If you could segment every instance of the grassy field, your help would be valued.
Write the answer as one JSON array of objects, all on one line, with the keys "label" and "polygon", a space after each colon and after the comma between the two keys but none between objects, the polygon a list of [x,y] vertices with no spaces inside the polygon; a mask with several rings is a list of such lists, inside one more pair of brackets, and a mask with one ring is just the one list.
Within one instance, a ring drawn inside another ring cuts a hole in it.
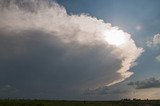
[{"label": "grassy field", "polygon": [[158,100],[138,100],[122,101],[62,101],[58,100],[60,101],[52,100],[0,100],[0,106],[160,106],[160,101]]}]

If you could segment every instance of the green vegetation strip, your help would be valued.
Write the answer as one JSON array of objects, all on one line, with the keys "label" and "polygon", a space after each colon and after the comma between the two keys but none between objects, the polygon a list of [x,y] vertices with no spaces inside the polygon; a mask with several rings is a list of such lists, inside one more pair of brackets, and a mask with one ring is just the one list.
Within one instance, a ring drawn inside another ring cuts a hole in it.
[{"label": "green vegetation strip", "polygon": [[56,100],[10,100],[6,99],[8,100],[0,100],[0,106],[160,106],[160,100],[129,100],[113,101],[72,101]]}]

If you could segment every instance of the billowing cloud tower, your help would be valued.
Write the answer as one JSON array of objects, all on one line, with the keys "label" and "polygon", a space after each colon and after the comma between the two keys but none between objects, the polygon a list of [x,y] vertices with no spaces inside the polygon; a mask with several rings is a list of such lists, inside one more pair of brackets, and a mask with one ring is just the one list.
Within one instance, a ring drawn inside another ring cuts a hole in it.
[{"label": "billowing cloud tower", "polygon": [[[144,50],[136,46],[129,33],[127,33],[117,27],[112,27],[110,23],[106,23],[102,20],[90,16],[85,14],[77,15],[68,15],[66,11],[63,7],[52,1],[34,0],[1,0],[0,11],[0,46],[0,51],[0,63],[2,63],[0,71],[0,80],[2,80],[6,83],[18,89],[18,94],[23,95],[26,97],[37,97],[41,94],[41,97],[53,98],[58,96],[59,98],[74,97],[89,88],[96,88],[102,86],[109,86],[122,81],[134,74],[130,70],[136,60]],[[27,93],[33,94],[28,96]]]}]

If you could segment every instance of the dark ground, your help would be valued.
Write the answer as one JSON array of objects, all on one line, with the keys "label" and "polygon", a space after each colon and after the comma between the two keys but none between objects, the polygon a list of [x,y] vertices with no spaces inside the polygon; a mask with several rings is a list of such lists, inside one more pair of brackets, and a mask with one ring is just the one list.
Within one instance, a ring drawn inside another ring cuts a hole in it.
[{"label": "dark ground", "polygon": [[56,100],[21,100],[23,99],[17,100],[11,100],[7,99],[5,100],[0,100],[0,106],[160,106],[160,100],[129,100],[113,101],[72,101]]}]

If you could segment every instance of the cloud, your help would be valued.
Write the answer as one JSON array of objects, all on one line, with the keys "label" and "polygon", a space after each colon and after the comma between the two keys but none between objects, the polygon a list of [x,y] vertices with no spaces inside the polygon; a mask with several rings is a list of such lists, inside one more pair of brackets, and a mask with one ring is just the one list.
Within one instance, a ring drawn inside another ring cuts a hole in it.
[{"label": "cloud", "polygon": [[[0,64],[1,62],[0,71],[0,80],[1,80],[8,84],[12,84],[16,87],[25,92],[26,97],[37,97],[34,95],[41,95],[45,98],[64,98],[75,97],[75,95],[80,95],[81,92],[89,88],[95,88],[107,85],[109,86],[122,81],[131,76],[134,73],[129,71],[137,59],[143,51],[143,49],[136,46],[134,41],[131,39],[131,35],[121,30],[117,27],[112,27],[110,23],[106,23],[94,17],[89,16],[84,14],[78,15],[68,15],[64,7],[61,6],[54,2],[49,1],[37,0],[28,0],[30,1],[22,0],[12,0],[14,1],[6,0],[1,0],[0,7],[0,36],[0,51]],[[125,40],[125,44],[119,46],[111,44],[107,41],[106,34],[110,36],[114,36],[114,34],[121,34]]]},{"label": "cloud", "polygon": [[160,34],[156,34],[153,38],[153,45],[157,45],[160,44]]},{"label": "cloud", "polygon": [[150,47],[154,46],[158,46],[160,43],[160,34],[159,33],[155,35],[154,36],[151,40],[147,42],[147,45]]},{"label": "cloud", "polygon": [[[159,33],[155,35],[154,35],[152,39],[151,40],[147,42],[147,46],[154,49],[159,50],[160,42],[160,34]],[[160,55],[156,56],[158,55],[156,53],[155,59],[156,61],[160,61]]]},{"label": "cloud", "polygon": [[84,93],[88,95],[112,95],[117,94],[115,95],[126,93],[129,91],[118,89],[114,89],[107,86],[102,86],[104,87],[100,87],[95,89],[87,89]]},{"label": "cloud", "polygon": [[158,55],[155,59],[160,62],[160,55]]},{"label": "cloud", "polygon": [[160,86],[160,80],[154,78],[150,78],[148,79],[144,79],[146,80],[133,82],[128,83],[128,85],[135,86],[136,89],[140,89],[153,88],[159,88]]}]

